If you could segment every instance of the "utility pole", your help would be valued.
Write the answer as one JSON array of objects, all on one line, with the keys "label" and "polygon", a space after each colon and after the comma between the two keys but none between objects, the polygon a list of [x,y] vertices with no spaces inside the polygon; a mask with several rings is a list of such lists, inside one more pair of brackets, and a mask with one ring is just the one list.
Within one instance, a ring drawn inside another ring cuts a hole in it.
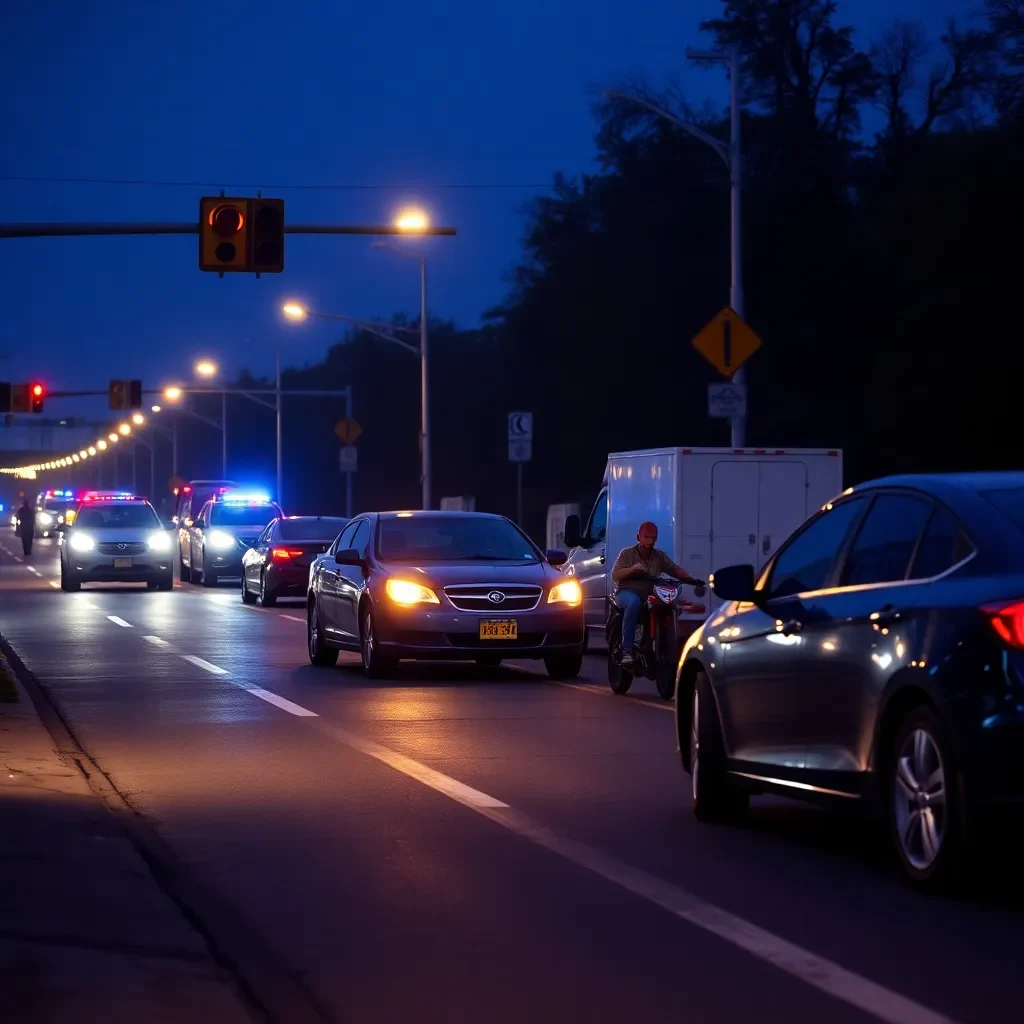
[{"label": "utility pole", "polygon": [[420,259],[421,277],[420,353],[421,363],[421,431],[422,459],[422,502],[424,511],[431,509],[431,456],[429,422],[428,349],[427,294],[427,272],[426,259]]},{"label": "utility pole", "polygon": [[283,462],[282,439],[282,402],[280,352],[275,355],[275,402],[276,424],[276,499],[283,509]]}]

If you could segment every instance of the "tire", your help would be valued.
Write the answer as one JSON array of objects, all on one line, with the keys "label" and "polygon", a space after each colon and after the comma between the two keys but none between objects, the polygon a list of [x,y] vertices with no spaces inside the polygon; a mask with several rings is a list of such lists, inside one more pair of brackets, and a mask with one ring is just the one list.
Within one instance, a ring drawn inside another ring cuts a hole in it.
[{"label": "tire", "polygon": [[182,583],[191,582],[191,569],[185,564],[179,550],[179,576]]},{"label": "tire", "polygon": [[155,580],[146,580],[146,586],[148,591],[156,591],[158,588],[158,582]]},{"label": "tire", "polygon": [[[656,668],[656,687],[660,696],[666,700],[671,700],[675,697],[676,676],[678,664],[679,646],[674,635],[665,637],[667,630],[663,625],[659,636],[658,653]],[[661,644],[665,644],[670,648],[666,653],[661,650]]]},{"label": "tire", "polygon": [[499,655],[481,655],[475,658],[475,662],[478,667],[483,668],[496,669],[502,664],[503,658]]},{"label": "tire", "polygon": [[313,666],[324,667],[329,667],[337,664],[339,653],[337,649],[326,646],[320,633],[318,610],[314,599],[307,608],[307,650],[310,662]]},{"label": "tire", "polygon": [[964,808],[958,783],[959,774],[953,751],[937,714],[928,706],[919,706],[909,713],[887,754],[885,792],[890,838],[905,875],[919,888],[936,891],[950,888],[962,878],[967,849]]},{"label": "tire", "polygon": [[275,606],[277,601],[277,595],[275,591],[267,591],[266,572],[262,572],[260,580],[259,602],[261,606],[267,608]]},{"label": "tire", "polygon": [[572,680],[578,677],[582,668],[583,657],[582,653],[577,655],[561,655],[545,658],[544,661],[549,677],[554,680]]},{"label": "tire", "polygon": [[749,795],[730,789],[725,767],[725,756],[718,716],[708,679],[702,671],[697,675],[691,700],[690,749],[691,804],[695,817],[704,822],[722,821],[743,816],[749,805]]},{"label": "tire", "polygon": [[61,569],[61,579],[60,583],[62,592],[77,592],[81,590],[81,582],[72,578],[68,572],[66,572],[62,562]]},{"label": "tire", "polygon": [[241,584],[241,600],[244,605],[253,605],[256,600],[256,595],[252,594],[247,588],[245,574],[243,569]]},{"label": "tire", "polygon": [[203,560],[203,565],[201,579],[201,585],[205,588],[210,588],[215,587],[218,583],[217,575],[210,570],[207,566],[204,553]]},{"label": "tire", "polygon": [[364,673],[371,679],[385,678],[395,668],[397,663],[392,659],[381,656],[377,642],[372,608],[367,604],[361,613],[360,644],[361,655]]},{"label": "tire", "polygon": [[165,592],[173,590],[174,580],[173,575],[173,571],[171,571],[157,581],[157,590]]}]

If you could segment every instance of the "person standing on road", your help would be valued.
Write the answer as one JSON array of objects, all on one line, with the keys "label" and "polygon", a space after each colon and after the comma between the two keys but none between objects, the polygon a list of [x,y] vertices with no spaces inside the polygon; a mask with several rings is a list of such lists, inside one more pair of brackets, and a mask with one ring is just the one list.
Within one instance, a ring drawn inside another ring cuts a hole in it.
[{"label": "person standing on road", "polygon": [[30,555],[34,538],[35,526],[35,509],[30,505],[27,496],[17,513],[20,525],[19,531],[25,556]]},{"label": "person standing on road", "polygon": [[655,547],[658,536],[657,526],[649,521],[641,524],[638,531],[637,544],[622,550],[615,561],[611,577],[616,586],[612,599],[622,613],[622,665],[631,665],[634,659],[636,625],[643,600],[640,594],[623,586],[632,576],[657,576],[664,573],[679,579],[686,579],[690,574],[671,560],[667,554]]}]

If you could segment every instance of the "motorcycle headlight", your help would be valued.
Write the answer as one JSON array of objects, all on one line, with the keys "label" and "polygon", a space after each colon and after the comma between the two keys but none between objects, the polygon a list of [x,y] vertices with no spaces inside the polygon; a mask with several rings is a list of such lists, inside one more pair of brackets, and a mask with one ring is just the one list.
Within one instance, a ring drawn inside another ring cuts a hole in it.
[{"label": "motorcycle headlight", "polygon": [[578,607],[582,602],[582,590],[577,580],[569,579],[554,586],[549,593],[548,603],[564,603],[572,607]]},{"label": "motorcycle headlight", "polygon": [[388,597],[397,604],[404,606],[410,606],[422,603],[433,604],[439,604],[439,600],[433,590],[416,583],[398,579],[388,579],[385,586]]},{"label": "motorcycle headlight", "polygon": [[88,552],[95,549],[95,542],[91,535],[74,532],[71,536],[69,542],[71,549],[78,552]]},{"label": "motorcycle headlight", "polygon": [[169,537],[164,531],[156,531],[151,533],[148,539],[148,546],[152,551],[160,553],[168,553],[171,549],[171,542]]},{"label": "motorcycle headlight", "polygon": [[216,550],[225,550],[235,546],[235,538],[230,534],[220,530],[213,530],[207,537],[208,544]]}]

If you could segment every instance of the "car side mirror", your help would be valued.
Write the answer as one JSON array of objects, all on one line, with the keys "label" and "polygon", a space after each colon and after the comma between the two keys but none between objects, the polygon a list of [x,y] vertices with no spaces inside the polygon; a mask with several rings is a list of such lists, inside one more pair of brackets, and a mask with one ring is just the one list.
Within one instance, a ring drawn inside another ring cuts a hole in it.
[{"label": "car side mirror", "polygon": [[338,565],[355,567],[362,566],[363,560],[358,550],[354,549],[344,549],[339,551],[334,555],[334,560]]},{"label": "car side mirror", "polygon": [[564,539],[567,546],[571,549],[578,547],[582,541],[580,516],[574,514],[566,517],[564,532]]},{"label": "car side mirror", "polygon": [[716,571],[712,574],[710,582],[714,594],[722,600],[749,603],[754,603],[757,597],[755,589],[756,578],[754,565],[744,564],[726,567]]},{"label": "car side mirror", "polygon": [[567,554],[563,551],[558,549],[550,549],[545,552],[547,561],[554,567],[558,567],[563,565],[567,562],[568,558]]}]

